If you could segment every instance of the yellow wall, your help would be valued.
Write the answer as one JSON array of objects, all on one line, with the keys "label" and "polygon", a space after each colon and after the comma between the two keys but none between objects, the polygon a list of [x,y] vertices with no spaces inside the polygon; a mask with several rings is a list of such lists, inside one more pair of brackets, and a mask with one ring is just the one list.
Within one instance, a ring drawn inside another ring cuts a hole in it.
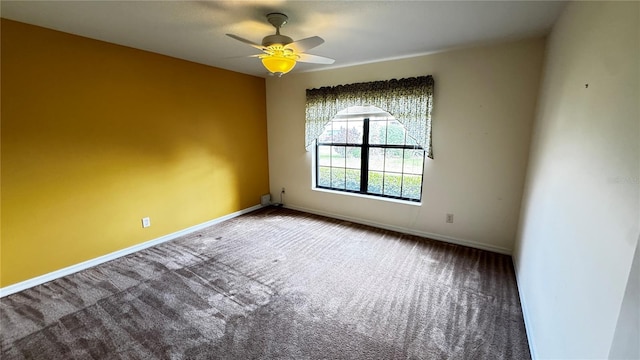
[{"label": "yellow wall", "polygon": [[[263,79],[2,19],[1,142],[1,287],[6,286],[152,239],[258,204],[260,195],[269,192],[268,175],[265,84]],[[152,227],[141,228],[141,217],[151,217]]]}]

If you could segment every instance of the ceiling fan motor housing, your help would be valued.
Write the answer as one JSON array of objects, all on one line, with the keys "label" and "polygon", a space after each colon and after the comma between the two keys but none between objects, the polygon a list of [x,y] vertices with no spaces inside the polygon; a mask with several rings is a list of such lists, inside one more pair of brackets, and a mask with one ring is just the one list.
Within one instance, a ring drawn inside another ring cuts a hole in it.
[{"label": "ceiling fan motor housing", "polygon": [[275,44],[280,44],[284,46],[293,42],[293,39],[287,36],[278,34],[273,34],[275,35],[269,35],[265,37],[262,41],[262,46],[267,47],[268,47]]}]

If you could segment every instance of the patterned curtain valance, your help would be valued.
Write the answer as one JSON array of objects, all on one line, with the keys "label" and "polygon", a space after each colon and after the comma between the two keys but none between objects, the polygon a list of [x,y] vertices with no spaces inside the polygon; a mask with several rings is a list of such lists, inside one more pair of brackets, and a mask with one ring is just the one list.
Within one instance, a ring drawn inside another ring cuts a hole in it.
[{"label": "patterned curtain valance", "polygon": [[371,105],[385,110],[403,124],[408,134],[416,140],[418,144],[422,146],[429,158],[433,158],[431,143],[431,114],[433,102],[433,90],[434,84],[432,76],[419,77],[343,85],[306,90],[306,132],[305,147],[309,148],[322,133],[326,124],[332,120],[338,112],[352,106],[358,106]]}]

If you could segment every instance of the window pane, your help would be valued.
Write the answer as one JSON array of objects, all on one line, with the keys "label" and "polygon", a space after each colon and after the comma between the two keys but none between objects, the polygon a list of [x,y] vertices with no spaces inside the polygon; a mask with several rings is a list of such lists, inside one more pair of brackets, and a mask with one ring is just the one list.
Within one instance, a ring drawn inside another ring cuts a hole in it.
[{"label": "window pane", "polygon": [[344,168],[345,166],[345,155],[346,151],[344,146],[332,146],[332,150],[331,165],[333,167],[340,167]]},{"label": "window pane", "polygon": [[318,148],[318,165],[321,166],[330,166],[331,164],[331,146],[327,146],[319,145]]},{"label": "window pane", "polygon": [[402,175],[400,174],[384,173],[384,195],[395,196],[400,197],[401,193]]},{"label": "window pane", "polygon": [[370,148],[369,151],[369,169],[372,170],[383,171],[384,169],[384,161],[385,161],[384,157],[385,149],[379,148]]},{"label": "window pane", "polygon": [[368,184],[367,191],[370,193],[378,194],[382,194],[383,177],[383,173],[381,172],[373,171],[369,171],[368,176]]},{"label": "window pane", "polygon": [[403,178],[402,192],[402,196],[405,197],[420,200],[421,189],[422,175],[404,175]]},{"label": "window pane", "polygon": [[331,176],[331,169],[328,167],[319,167],[318,170],[318,180],[317,186],[322,186],[329,187],[331,184],[331,180],[330,182]]},{"label": "window pane", "polygon": [[346,172],[346,189],[349,190],[359,191],[360,189],[360,170],[351,169],[347,169]]},{"label": "window pane", "polygon": [[424,150],[410,150],[408,149],[404,151],[404,163],[403,172],[406,174],[422,174],[424,165]]},{"label": "window pane", "polygon": [[340,189],[344,189],[345,187],[345,169],[337,168],[332,168],[331,171],[331,187]]},{"label": "window pane", "polygon": [[346,150],[346,168],[360,169],[361,167],[361,148],[357,147],[347,147]]},{"label": "window pane", "polygon": [[363,126],[363,119],[359,120],[349,120],[348,123],[347,142],[353,144],[362,144]]},{"label": "window pane", "polygon": [[386,144],[386,128],[387,120],[371,120],[369,123],[369,143],[375,145]]},{"label": "window pane", "polygon": [[403,156],[403,149],[385,149],[385,166],[384,170],[387,171],[398,172],[402,172],[403,159],[402,154]]},{"label": "window pane", "polygon": [[388,122],[387,129],[387,142],[385,142],[389,145],[405,145],[405,131],[404,126],[397,121],[393,120]]},{"label": "window pane", "polygon": [[332,142],[335,143],[346,143],[347,135],[347,121],[333,120],[332,123],[333,123],[332,134]]}]

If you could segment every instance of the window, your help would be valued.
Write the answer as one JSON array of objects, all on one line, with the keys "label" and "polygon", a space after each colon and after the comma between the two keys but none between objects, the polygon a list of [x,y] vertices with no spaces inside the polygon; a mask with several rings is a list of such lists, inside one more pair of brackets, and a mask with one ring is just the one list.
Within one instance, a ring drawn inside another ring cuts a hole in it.
[{"label": "window", "polygon": [[316,143],[316,187],[321,188],[418,202],[421,201],[421,194],[425,152],[407,133],[403,125],[388,113],[378,108],[355,106],[342,111],[328,123]]}]

